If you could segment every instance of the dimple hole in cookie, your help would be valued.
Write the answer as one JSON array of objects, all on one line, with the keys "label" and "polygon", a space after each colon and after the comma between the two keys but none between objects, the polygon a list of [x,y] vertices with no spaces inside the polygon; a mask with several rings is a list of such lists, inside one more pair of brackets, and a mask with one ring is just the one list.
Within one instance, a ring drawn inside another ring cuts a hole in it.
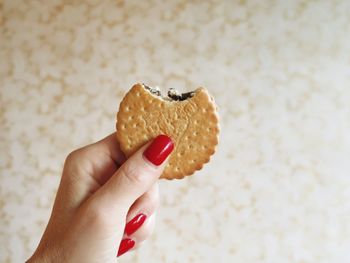
[{"label": "dimple hole in cookie", "polygon": [[180,157],[182,157],[184,154],[184,152],[181,151],[176,154]]}]

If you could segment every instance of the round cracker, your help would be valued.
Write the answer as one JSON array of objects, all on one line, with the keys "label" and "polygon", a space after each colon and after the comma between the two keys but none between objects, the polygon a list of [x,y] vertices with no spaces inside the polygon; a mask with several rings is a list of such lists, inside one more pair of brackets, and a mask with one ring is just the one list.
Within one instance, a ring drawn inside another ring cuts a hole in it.
[{"label": "round cracker", "polygon": [[210,96],[207,90],[203,88],[198,88],[192,97],[182,101],[167,101],[145,89],[142,84],[135,84],[122,100],[117,116],[117,136],[121,149],[128,158],[131,155],[146,143],[161,134],[168,135],[173,141],[175,145],[174,149],[170,156],[161,178],[170,179],[179,179],[192,174],[197,170],[201,169],[205,163],[209,162],[210,157],[214,152],[218,143],[219,127],[219,122],[215,102]]}]

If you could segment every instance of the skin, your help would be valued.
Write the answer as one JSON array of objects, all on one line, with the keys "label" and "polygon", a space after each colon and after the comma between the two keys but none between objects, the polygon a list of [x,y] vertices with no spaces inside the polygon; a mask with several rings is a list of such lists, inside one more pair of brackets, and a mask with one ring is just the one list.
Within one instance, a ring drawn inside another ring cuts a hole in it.
[{"label": "skin", "polygon": [[[132,238],[136,243],[135,248],[153,232],[155,213],[159,204],[158,188],[157,181],[166,165],[166,161],[159,166],[155,166],[143,157],[143,153],[149,144],[148,143],[126,161],[116,139],[116,134],[114,133],[100,141],[77,150],[69,154],[65,162],[61,180],[50,219],[46,229],[36,250],[33,255],[27,262],[84,262],[88,263],[101,262],[117,262],[116,256],[120,242],[124,238]],[[147,215],[147,219],[141,227],[130,236],[126,236],[124,230],[126,223],[141,213]]]}]

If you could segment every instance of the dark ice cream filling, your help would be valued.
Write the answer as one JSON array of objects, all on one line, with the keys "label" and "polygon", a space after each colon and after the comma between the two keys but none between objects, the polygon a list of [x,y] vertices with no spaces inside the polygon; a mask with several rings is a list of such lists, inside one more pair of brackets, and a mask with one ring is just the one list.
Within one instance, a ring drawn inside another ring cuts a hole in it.
[{"label": "dark ice cream filling", "polygon": [[169,101],[183,101],[194,96],[194,92],[180,93],[176,90],[174,88],[170,88],[167,94],[167,96],[163,96],[161,92],[158,88],[153,88],[143,84],[144,88],[150,92],[154,95],[161,97],[162,97],[162,99]]}]

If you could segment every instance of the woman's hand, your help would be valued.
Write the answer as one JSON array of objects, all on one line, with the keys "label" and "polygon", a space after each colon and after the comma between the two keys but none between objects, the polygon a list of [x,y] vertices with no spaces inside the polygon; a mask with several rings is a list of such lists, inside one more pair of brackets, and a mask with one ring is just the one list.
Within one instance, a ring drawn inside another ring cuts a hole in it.
[{"label": "woman's hand", "polygon": [[72,152],[67,158],[64,166],[62,178],[57,194],[51,217],[44,234],[37,249],[28,262],[116,262],[116,257],[135,247],[147,238],[153,230],[155,213],[158,206],[158,191],[157,180],[163,171],[167,158],[172,151],[174,146],[170,138],[164,135],[159,136],[136,152],[126,161],[119,147],[115,133],[100,141]]}]

